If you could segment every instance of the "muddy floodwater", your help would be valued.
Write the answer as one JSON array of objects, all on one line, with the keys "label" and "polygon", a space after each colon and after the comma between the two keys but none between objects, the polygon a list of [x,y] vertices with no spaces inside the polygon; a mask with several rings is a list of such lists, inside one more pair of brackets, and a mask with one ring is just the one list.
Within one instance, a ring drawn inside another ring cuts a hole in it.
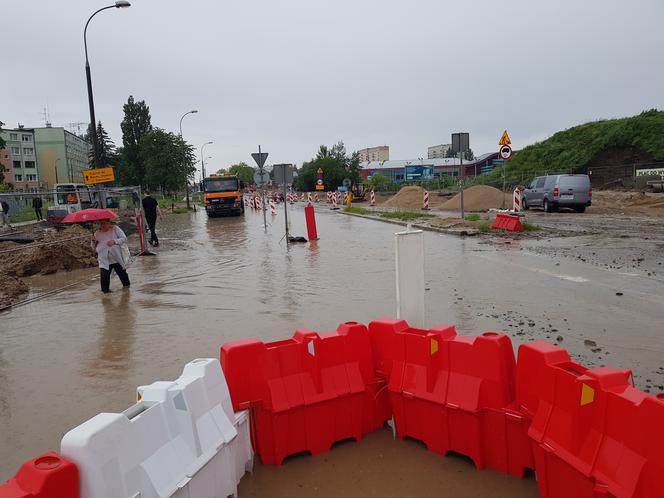
[{"label": "muddy floodwater", "polygon": [[[95,270],[81,270],[70,274],[41,277],[33,285],[36,293],[78,282],[66,290],[0,314],[0,481],[13,474],[21,462],[45,450],[56,449],[64,432],[102,411],[120,412],[134,402],[136,386],[177,377],[185,363],[196,357],[218,357],[220,345],[229,340],[253,336],[267,341],[289,337],[298,326],[326,332],[347,320],[365,321],[395,314],[394,235],[401,227],[331,212],[324,205],[318,212],[319,241],[285,247],[281,212],[264,233],[262,215],[247,211],[246,217],[209,219],[202,213],[169,216],[161,226],[158,256],[138,258],[130,269],[131,290],[123,291],[114,275],[111,286],[113,293],[102,297]],[[425,233],[426,308],[428,324],[454,323],[461,334],[477,335],[488,330],[507,332],[515,344],[542,338],[566,347],[576,360],[590,366],[608,365],[634,369],[636,386],[655,392],[664,389],[663,351],[664,281],[660,276],[596,266],[542,251],[543,240],[501,242]],[[242,480],[240,496],[533,497],[537,495],[533,478],[521,480],[490,471],[476,471],[465,458],[436,456],[414,441],[393,441],[391,431],[382,430],[357,443],[343,443],[324,455],[291,458],[283,467],[257,466],[253,475]],[[293,209],[293,233],[305,236],[303,210]],[[574,236],[556,244],[575,245]]]}]

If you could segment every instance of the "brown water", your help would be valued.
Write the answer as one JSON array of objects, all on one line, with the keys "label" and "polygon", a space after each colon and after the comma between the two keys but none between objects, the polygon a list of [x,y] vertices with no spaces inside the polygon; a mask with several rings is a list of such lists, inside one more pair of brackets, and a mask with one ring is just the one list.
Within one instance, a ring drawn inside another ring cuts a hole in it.
[{"label": "brown water", "polygon": [[[186,362],[197,357],[217,357],[222,342],[252,336],[269,341],[290,336],[297,326],[327,331],[348,320],[367,322],[376,317],[394,315],[394,233],[403,228],[322,210],[318,217],[319,242],[289,246],[282,241],[283,219],[280,214],[264,235],[261,216],[248,211],[244,218],[207,219],[204,213],[168,217],[161,230],[159,256],[139,258],[131,268],[132,290],[123,292],[117,279],[112,281],[113,294],[102,296],[89,270],[58,278],[57,286],[79,278],[87,281],[65,291],[0,315],[0,479],[13,474],[21,462],[41,452],[57,448],[64,432],[102,411],[121,411],[134,401],[136,386],[177,377]],[[460,332],[475,335],[487,330],[506,330],[516,343],[525,339],[562,336],[564,346],[586,363],[602,363],[607,357],[615,367],[633,367],[653,384],[662,383],[661,362],[664,340],[658,331],[664,317],[661,281],[609,272],[574,263],[560,262],[522,250],[518,243],[496,247],[473,240],[426,233],[427,316],[429,323],[456,323]],[[258,466],[254,475],[244,480],[242,496],[535,496],[535,484],[487,471],[477,472],[463,460],[436,457],[415,443],[395,441],[381,432],[357,444],[346,444],[323,456],[299,458],[280,468]],[[306,236],[302,211],[295,208],[293,232]],[[591,337],[602,351],[592,353],[583,341]],[[44,291],[50,286],[48,278],[40,277]],[[618,287],[625,293],[619,300],[614,293]]]}]

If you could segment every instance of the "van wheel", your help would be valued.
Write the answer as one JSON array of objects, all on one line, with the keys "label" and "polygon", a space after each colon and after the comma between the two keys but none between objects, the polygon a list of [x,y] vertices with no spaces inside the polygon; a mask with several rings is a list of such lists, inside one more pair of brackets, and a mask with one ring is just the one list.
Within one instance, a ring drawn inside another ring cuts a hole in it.
[{"label": "van wheel", "polygon": [[522,198],[522,208],[524,211],[529,210],[529,206],[528,206],[526,198]]},{"label": "van wheel", "polygon": [[548,199],[544,199],[543,204],[543,208],[545,212],[550,213],[551,211],[551,207],[549,202]]},{"label": "van wheel", "polygon": [[586,209],[586,206],[578,206],[580,207],[576,207],[575,210],[578,213],[584,213]]}]

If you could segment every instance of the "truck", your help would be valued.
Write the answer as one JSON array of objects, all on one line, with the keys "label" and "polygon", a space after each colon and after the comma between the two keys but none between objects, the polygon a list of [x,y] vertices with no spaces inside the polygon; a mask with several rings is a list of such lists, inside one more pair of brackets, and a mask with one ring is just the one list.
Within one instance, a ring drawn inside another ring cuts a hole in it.
[{"label": "truck", "polygon": [[211,174],[203,180],[203,200],[206,212],[209,217],[221,215],[236,215],[240,216],[244,214],[244,206],[242,192],[245,184],[236,175],[228,174]]}]

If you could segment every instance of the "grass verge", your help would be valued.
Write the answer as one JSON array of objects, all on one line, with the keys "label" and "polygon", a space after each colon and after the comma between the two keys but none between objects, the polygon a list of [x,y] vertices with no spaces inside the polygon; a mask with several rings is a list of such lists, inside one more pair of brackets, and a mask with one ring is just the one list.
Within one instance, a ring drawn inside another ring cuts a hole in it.
[{"label": "grass verge", "polygon": [[525,222],[521,224],[523,225],[525,231],[538,231],[543,230],[541,229],[543,228],[538,225],[530,223]]},{"label": "grass verge", "polygon": [[403,221],[410,221],[418,219],[431,218],[436,216],[426,213],[404,211],[382,212],[373,211],[363,208],[353,206],[345,208],[345,211],[352,214],[367,215],[372,215],[387,219],[397,219]]},{"label": "grass verge", "polygon": [[477,213],[473,213],[466,215],[465,218],[466,221],[479,221],[480,219],[480,215]]}]

